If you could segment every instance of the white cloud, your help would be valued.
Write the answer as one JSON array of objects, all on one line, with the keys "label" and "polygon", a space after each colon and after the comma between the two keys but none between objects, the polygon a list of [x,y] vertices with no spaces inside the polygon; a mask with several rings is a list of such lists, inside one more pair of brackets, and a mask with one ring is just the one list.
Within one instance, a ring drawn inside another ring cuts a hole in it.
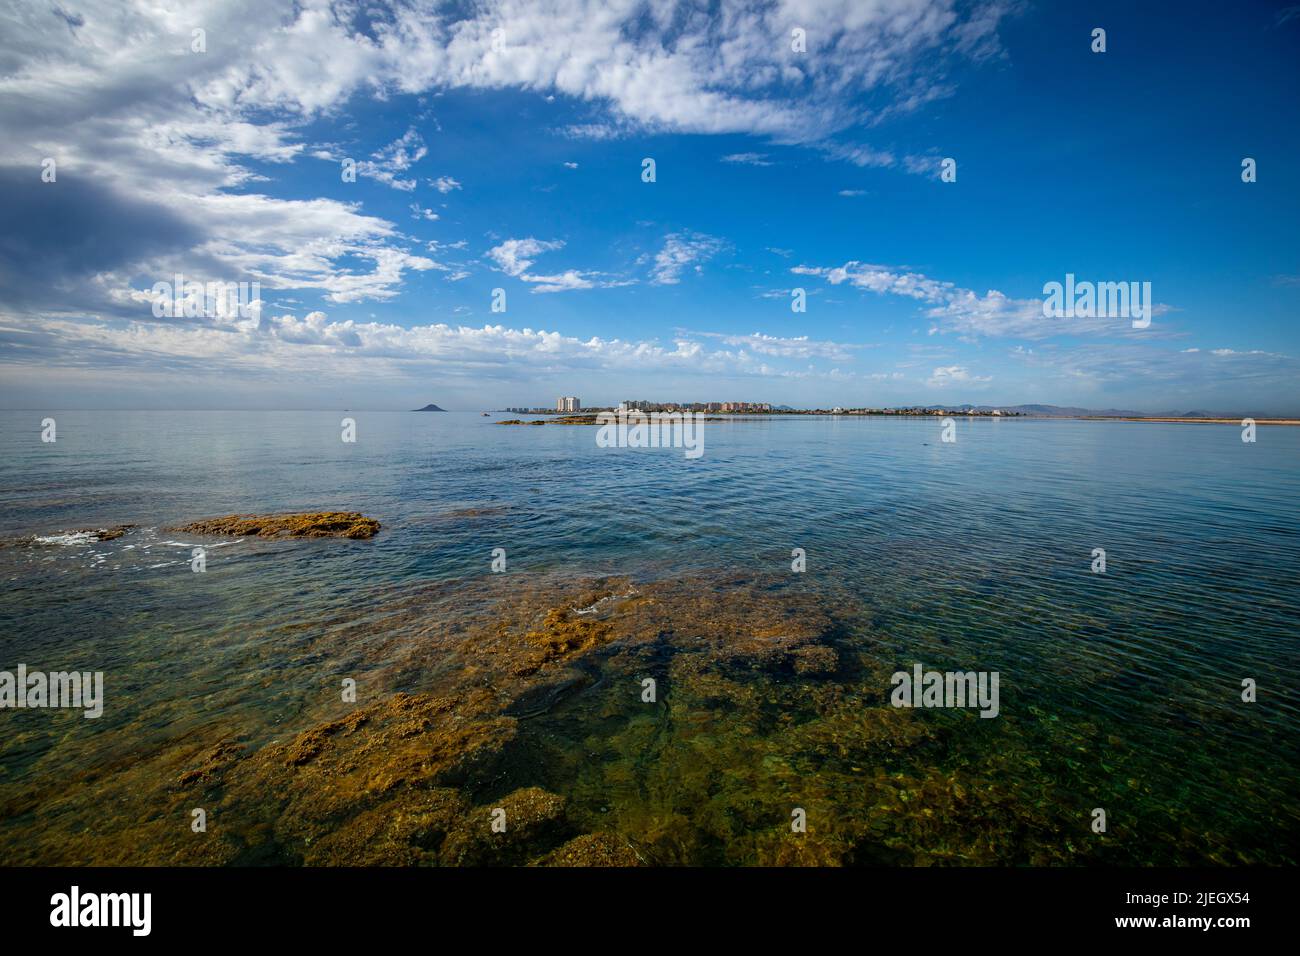
[{"label": "white cloud", "polygon": [[725,333],[700,332],[687,334],[720,340],[726,345],[743,348],[758,354],[785,358],[800,359],[822,358],[838,361],[851,360],[855,351],[872,347],[864,344],[851,344],[814,340],[807,336],[789,337],[774,336],[757,332],[745,335],[740,335]]},{"label": "white cloud", "polygon": [[[61,364],[60,359],[76,355],[78,364],[121,370],[155,367],[160,361],[171,369],[221,373],[289,374],[332,379],[371,375],[391,375],[401,379],[423,376],[432,370],[494,370],[519,378],[537,370],[678,371],[707,376],[725,374],[772,376],[824,374],[774,366],[748,349],[710,349],[688,338],[678,338],[668,347],[656,341],[593,337],[583,339],[551,331],[490,325],[478,327],[437,323],[408,327],[380,322],[332,321],[320,310],[300,317],[288,314],[182,323],[137,322],[121,327],[107,324],[40,319],[29,333],[40,347],[31,346],[31,362]],[[754,336],[768,345],[765,355],[796,359],[820,352],[822,343],[809,343],[805,351],[792,344],[798,341]]]},{"label": "white cloud", "polygon": [[687,232],[666,235],[664,246],[655,256],[651,282],[660,286],[680,283],[681,273],[690,267],[700,272],[702,263],[712,258],[726,247],[726,243],[720,239],[699,233]]},{"label": "white cloud", "polygon": [[1047,374],[1053,381],[1109,397],[1121,392],[1155,394],[1164,405],[1158,411],[1178,410],[1173,403],[1182,403],[1182,410],[1243,411],[1292,413],[1290,400],[1278,403],[1274,409],[1242,408],[1239,400],[1244,391],[1290,396],[1300,372],[1300,362],[1291,356],[1259,350],[1237,351],[1230,349],[1163,349],[1130,343],[1088,344],[1067,348],[1046,345],[1034,350],[1013,348],[1010,356],[1028,368]]},{"label": "white cloud", "polygon": [[413,191],[418,183],[413,179],[400,177],[428,154],[428,149],[419,133],[412,127],[403,136],[374,152],[371,159],[355,164],[358,175],[369,177],[402,191]]},{"label": "white cloud", "polygon": [[774,165],[768,158],[767,154],[752,152],[730,154],[721,157],[721,161],[725,163],[749,165],[762,167]]},{"label": "white cloud", "polygon": [[[1014,299],[997,290],[989,290],[983,294],[920,273],[898,271],[889,267],[850,261],[839,267],[795,266],[791,273],[821,277],[832,285],[847,284],[866,292],[914,299],[924,304],[923,314],[934,322],[929,333],[953,333],[970,340],[991,336],[1010,336],[1033,339],[1059,335],[1106,334],[1126,337],[1138,335],[1153,339],[1171,334],[1169,330],[1155,327],[1134,331],[1129,318],[1084,317],[1061,319],[1044,317],[1042,298]],[[1153,309],[1153,315],[1168,314],[1169,306],[1157,304]]]},{"label": "white cloud", "polygon": [[[583,0],[484,0],[468,8],[419,0],[361,5],[341,0],[197,0],[183,10],[145,0],[80,0],[62,23],[44,6],[20,3],[6,18],[0,52],[0,167],[27,168],[44,156],[58,157],[61,172],[136,203],[161,205],[204,235],[195,245],[170,244],[167,253],[131,258],[125,244],[117,261],[46,294],[44,306],[94,312],[114,305],[113,290],[130,289],[131,277],[176,269],[227,279],[232,264],[255,264],[263,281],[285,289],[299,276],[337,301],[396,295],[408,270],[435,267],[404,250],[405,237],[349,201],[277,198],[268,193],[232,195],[271,175],[248,161],[281,166],[309,154],[298,133],[311,121],[336,118],[349,104],[450,89],[515,89],[584,102],[594,115],[572,134],[599,137],[637,132],[750,133],[785,142],[816,143],[869,119],[860,103],[897,101],[903,109],[941,88],[953,58],[981,59],[998,54],[997,31],[1004,7],[994,0],[959,6],[954,0],[890,0],[866,5],[845,0],[783,0],[761,5],[725,3],[706,9]],[[415,192],[417,167],[430,153],[418,129],[414,127],[358,163],[358,173],[403,192]],[[786,39],[791,22],[838,25],[831,36],[811,29],[808,55],[793,54]],[[210,213],[233,197],[256,223],[257,240]],[[676,282],[682,268],[669,249],[657,274],[662,282]],[[197,22],[207,31],[207,52],[190,52],[191,31]],[[306,208],[321,229],[305,240],[297,218]],[[443,194],[461,185],[445,176],[423,180]],[[312,147],[310,155],[339,161],[340,147]],[[357,257],[375,263],[368,277],[355,274]],[[492,33],[504,28],[504,48],[493,49]],[[852,146],[846,156],[864,158],[871,147]],[[582,285],[562,272],[555,285]]]},{"label": "white cloud", "polygon": [[608,276],[603,273],[570,269],[558,274],[538,275],[528,271],[534,263],[534,257],[546,252],[562,249],[565,244],[562,240],[543,241],[530,237],[523,239],[509,239],[489,250],[488,255],[497,265],[499,270],[521,281],[534,284],[533,293],[551,293],[598,288],[609,288],[631,284],[631,280]]},{"label": "white cloud", "polygon": [[934,388],[942,388],[952,385],[968,386],[990,382],[991,376],[975,376],[965,367],[958,365],[935,367],[926,384]]},{"label": "white cloud", "polygon": [[[136,5],[82,3],[88,23],[81,33],[96,36],[100,51],[162,49],[179,53],[187,48],[189,24],[201,20],[222,44],[211,43],[205,62],[182,56],[176,72],[201,106],[228,112],[278,110],[309,117],[333,109],[358,92],[376,96],[460,87],[487,89],[517,88],[572,97],[608,109],[609,120],[587,124],[594,132],[629,123],[645,128],[707,133],[746,132],[805,142],[917,107],[952,90],[946,77],[954,59],[981,60],[1000,54],[997,27],[1013,5],[996,2],[957,3],[953,0],[889,0],[871,4],[844,0],[784,0],[763,4],[723,3],[714,10],[663,5],[648,11],[639,2],[594,3],[589,0],[484,0],[468,10],[421,0],[366,8],[320,0],[262,0],[214,5],[186,16],[161,16],[142,0]],[[809,27],[808,53],[793,53],[787,38],[792,23]],[[31,50],[34,62],[57,52],[58,45],[44,40]],[[854,99],[869,93],[885,104],[867,112]],[[493,31],[501,29],[503,44],[493,44]]]},{"label": "white cloud", "polygon": [[544,252],[562,249],[565,244],[562,240],[543,241],[531,237],[523,239],[509,239],[489,250],[488,254],[502,272],[514,277],[522,275],[534,262],[532,258]]}]

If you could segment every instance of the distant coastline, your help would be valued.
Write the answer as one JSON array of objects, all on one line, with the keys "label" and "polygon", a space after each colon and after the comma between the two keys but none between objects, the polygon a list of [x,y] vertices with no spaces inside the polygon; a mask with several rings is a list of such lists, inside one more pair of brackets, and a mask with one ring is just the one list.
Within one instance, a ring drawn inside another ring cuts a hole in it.
[{"label": "distant coastline", "polygon": [[[1017,411],[997,412],[984,410],[952,409],[863,410],[783,409],[766,412],[713,412],[704,420],[714,422],[786,417],[883,418],[921,418],[972,417],[996,420],[1007,419],[1054,420],[1241,425],[1246,418],[1258,425],[1300,426],[1300,419],[1221,415],[1191,416],[1127,414],[1117,415],[1093,414],[1054,414]],[[539,417],[529,421],[517,419],[500,420],[493,423],[507,425],[554,424],[594,424],[599,413],[610,414],[611,409],[594,409],[578,414],[543,411],[528,413]],[[633,410],[646,416],[652,412]],[[506,414],[498,409],[494,414]]]}]

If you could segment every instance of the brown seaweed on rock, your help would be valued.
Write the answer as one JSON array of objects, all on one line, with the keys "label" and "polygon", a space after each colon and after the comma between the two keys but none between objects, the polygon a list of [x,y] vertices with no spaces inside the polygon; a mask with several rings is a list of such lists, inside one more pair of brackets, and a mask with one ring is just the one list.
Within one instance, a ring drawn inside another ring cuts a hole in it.
[{"label": "brown seaweed on rock", "polygon": [[[0,854],[15,863],[405,865],[1033,865],[1152,861],[1133,828],[1138,790],[1098,792],[1064,776],[1040,725],[1022,712],[992,722],[969,712],[908,711],[888,704],[895,653],[882,660],[866,612],[790,576],[722,575],[635,583],[625,577],[569,579],[486,575],[481,580],[376,586],[369,596],[381,613],[363,619],[339,610],[258,635],[248,654],[297,655],[306,687],[287,726],[254,707],[228,714],[145,753],[130,752],[67,777],[33,776],[0,788]],[[1169,848],[1157,862],[1250,861],[1234,854],[1228,838],[1211,833]],[[1106,835],[1091,835],[1085,811],[1103,799],[1125,806]],[[359,675],[359,704],[341,702],[337,677]],[[1055,750],[1086,755],[1095,741],[1055,737]],[[207,811],[208,832],[192,833],[188,816],[197,807]],[[807,812],[807,833],[791,832],[793,809]],[[492,828],[496,810],[504,810],[505,831]],[[656,696],[642,696],[646,678],[656,681]]]},{"label": "brown seaweed on rock", "polygon": [[173,530],[200,535],[217,535],[241,537],[337,537],[355,539],[372,538],[382,526],[378,521],[355,512],[313,512],[275,515],[231,515],[198,521],[177,527]]}]

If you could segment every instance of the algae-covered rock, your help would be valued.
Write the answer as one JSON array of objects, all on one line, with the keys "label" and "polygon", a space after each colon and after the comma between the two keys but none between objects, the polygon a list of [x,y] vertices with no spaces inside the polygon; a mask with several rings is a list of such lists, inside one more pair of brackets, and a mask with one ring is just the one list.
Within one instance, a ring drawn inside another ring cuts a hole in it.
[{"label": "algae-covered rock", "polygon": [[275,515],[232,515],[193,522],[179,527],[174,530],[193,534],[245,537],[336,537],[355,539],[372,538],[381,528],[380,522],[356,512],[313,512]]},{"label": "algae-covered rock", "polygon": [[[968,710],[895,708],[888,699],[900,652],[877,629],[872,615],[790,577],[723,573],[667,580],[529,575],[381,586],[371,592],[373,614],[334,608],[259,630],[229,651],[239,665],[222,685],[232,696],[263,681],[301,684],[274,696],[274,707],[211,706],[197,722],[191,700],[153,702],[92,762],[6,781],[0,760],[0,857],[16,865],[783,865],[1043,865],[1105,863],[1288,862],[1287,852],[1234,847],[1231,833],[1202,830],[1194,807],[1150,810],[1158,796],[1123,739],[1110,735],[1100,717],[1069,724],[1021,712],[993,722]],[[1105,835],[1091,834],[1086,811],[1095,805],[1122,805]],[[364,675],[361,707],[339,701],[338,676]],[[129,745],[144,733],[160,739],[173,726],[181,729],[147,749]],[[191,813],[207,810],[207,833],[191,831]],[[794,809],[806,811],[806,832],[791,831]],[[1157,828],[1159,836],[1143,837],[1137,820]],[[505,830],[493,830],[495,810],[504,811]],[[11,753],[31,745],[11,737]]]},{"label": "algae-covered rock", "polygon": [[440,788],[425,792],[411,792],[398,801],[389,801],[353,816],[318,837],[306,836],[303,852],[303,862],[308,865],[386,866],[411,865],[437,865],[439,853],[448,836],[468,824],[470,806],[456,790]]},{"label": "algae-covered rock", "polygon": [[580,835],[538,860],[532,865],[551,867],[631,867],[642,866],[645,862],[631,844],[619,834],[608,831]]},{"label": "algae-covered rock", "polygon": [[183,788],[212,783],[243,754],[244,747],[232,741],[223,741],[205,753],[199,766],[191,769],[182,774],[178,781],[178,786]]},{"label": "algae-covered rock", "polygon": [[451,836],[443,847],[442,860],[445,865],[519,865],[535,857],[539,848],[561,841],[568,831],[564,798],[536,786],[515,791],[489,806],[479,807],[474,811],[471,823]]}]

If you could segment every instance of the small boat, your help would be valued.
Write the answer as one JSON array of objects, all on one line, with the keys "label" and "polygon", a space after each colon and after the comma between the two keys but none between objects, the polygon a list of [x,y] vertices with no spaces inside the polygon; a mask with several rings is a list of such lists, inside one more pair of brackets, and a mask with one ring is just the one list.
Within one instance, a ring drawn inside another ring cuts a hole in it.
[{"label": "small boat", "polygon": [[490,413],[484,412],[485,413],[481,413],[483,417],[490,417]]}]

